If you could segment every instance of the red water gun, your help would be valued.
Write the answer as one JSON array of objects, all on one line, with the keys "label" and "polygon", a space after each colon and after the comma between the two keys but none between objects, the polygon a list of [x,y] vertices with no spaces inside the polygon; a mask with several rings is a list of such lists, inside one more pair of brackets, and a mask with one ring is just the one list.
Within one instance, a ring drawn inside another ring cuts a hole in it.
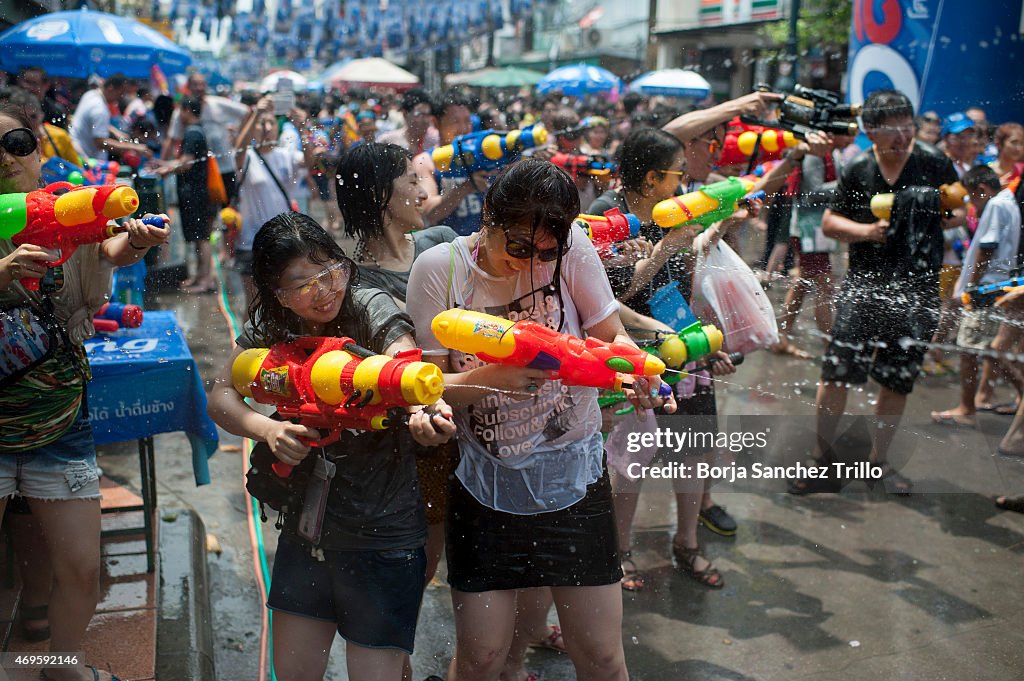
[{"label": "red water gun", "polygon": [[641,222],[634,214],[623,214],[617,207],[604,212],[601,216],[582,214],[575,219],[574,223],[582,229],[592,241],[601,259],[606,258],[614,252],[613,244],[632,238],[637,238],[640,232]]},{"label": "red water gun", "polygon": [[[0,238],[7,239],[18,245],[30,243],[42,247],[61,250],[61,256],[51,267],[61,264],[69,258],[79,245],[102,242],[126,229],[110,223],[111,220],[131,215],[139,206],[138,194],[131,187],[119,185],[77,187],[65,182],[60,182],[32,192],[0,195]],[[20,283],[28,290],[39,290],[39,279],[25,277]]]},{"label": "red water gun", "polygon": [[[278,343],[269,348],[248,349],[238,355],[232,364],[232,383],[239,393],[260,403],[276,406],[279,416],[310,428],[328,431],[327,437],[308,442],[309,446],[323,447],[338,440],[344,429],[382,430],[405,420],[407,406],[432,404],[440,398],[444,387],[442,373],[436,365],[422,362],[420,349],[399,352],[394,358],[377,354],[359,346],[351,338],[301,337],[290,342]],[[293,466],[279,462],[272,466],[280,477],[289,477]]]},{"label": "red water gun", "polygon": [[115,302],[111,302],[103,305],[94,316],[93,323],[95,330],[100,333],[113,333],[122,328],[139,328],[143,321],[143,310],[140,306]]},{"label": "red water gun", "polygon": [[607,157],[602,155],[574,154],[561,152],[554,154],[549,161],[567,171],[574,180],[581,174],[596,176],[605,176],[617,171],[618,166]]},{"label": "red water gun", "polygon": [[[666,368],[660,359],[626,343],[611,343],[591,337],[584,340],[554,330],[533,321],[523,320],[516,322],[472,310],[452,309],[441,312],[433,318],[431,328],[438,341],[447,348],[475,355],[485,362],[547,371],[551,380],[562,380],[565,384],[617,390],[629,385],[628,376],[659,376]],[[668,388],[662,395],[670,394],[672,389]]]}]

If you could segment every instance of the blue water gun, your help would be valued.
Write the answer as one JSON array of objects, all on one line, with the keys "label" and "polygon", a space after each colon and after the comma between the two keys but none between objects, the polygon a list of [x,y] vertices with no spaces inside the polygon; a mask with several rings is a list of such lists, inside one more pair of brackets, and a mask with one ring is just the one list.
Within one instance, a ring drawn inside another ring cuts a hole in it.
[{"label": "blue water gun", "polygon": [[514,130],[507,132],[497,132],[493,130],[485,130],[456,137],[451,144],[441,146],[430,151],[435,166],[442,175],[459,175],[499,169],[519,157],[522,151],[546,144],[548,134],[545,128],[536,124],[520,130]]},{"label": "blue water gun", "polygon": [[1024,287],[1024,276],[1018,275],[996,283],[967,287],[961,295],[961,300],[964,306],[979,308],[991,307],[1008,292],[1017,288]]}]

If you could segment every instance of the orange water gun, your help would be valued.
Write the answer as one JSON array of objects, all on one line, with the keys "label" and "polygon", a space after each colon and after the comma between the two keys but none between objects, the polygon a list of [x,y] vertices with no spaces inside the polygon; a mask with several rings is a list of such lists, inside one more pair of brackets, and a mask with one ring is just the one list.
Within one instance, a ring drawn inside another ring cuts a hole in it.
[{"label": "orange water gun", "polygon": [[[431,328],[438,341],[447,348],[473,354],[485,362],[547,371],[550,380],[562,380],[565,384],[617,390],[630,386],[629,376],[659,376],[666,368],[660,359],[629,344],[604,341],[591,337],[584,340],[559,332],[533,321],[523,320],[516,322],[472,310],[452,309],[439,313],[432,321]],[[662,391],[663,395],[671,394],[671,388],[666,387],[668,392]]]},{"label": "orange water gun", "polygon": [[[113,219],[129,216],[139,208],[138,194],[130,187],[121,185],[75,186],[65,181],[48,185],[45,189],[24,193],[0,195],[0,238],[9,239],[16,244],[32,244],[61,251],[60,259],[48,265],[54,267],[66,261],[80,245],[102,242],[126,229],[109,223]],[[23,278],[20,283],[28,290],[39,290],[39,278]]]},{"label": "orange water gun", "polygon": [[[310,446],[323,447],[338,440],[344,429],[382,430],[404,421],[408,406],[433,404],[440,398],[444,388],[442,372],[433,364],[422,362],[420,349],[399,352],[394,358],[377,354],[358,345],[351,338],[317,337],[302,337],[289,342],[278,343],[269,348],[246,349],[235,358],[231,369],[233,387],[242,395],[261,403],[275,406],[280,416],[310,428],[329,431],[327,437],[306,443]],[[288,478],[293,467],[278,461],[272,466],[279,476]]]}]

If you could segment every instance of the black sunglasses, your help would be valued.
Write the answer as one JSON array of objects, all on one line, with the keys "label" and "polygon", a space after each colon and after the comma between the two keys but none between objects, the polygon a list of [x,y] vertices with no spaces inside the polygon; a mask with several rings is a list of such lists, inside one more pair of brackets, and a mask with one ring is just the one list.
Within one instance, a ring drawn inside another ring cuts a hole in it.
[{"label": "black sunglasses", "polygon": [[542,262],[550,262],[555,261],[558,257],[561,249],[560,245],[549,249],[539,249],[536,245],[531,242],[518,239],[510,238],[507,229],[501,228],[505,237],[505,250],[508,255],[517,259],[529,259],[535,256]]},{"label": "black sunglasses", "polygon": [[0,148],[13,156],[22,157],[26,157],[33,153],[38,147],[38,143],[35,135],[29,128],[15,128],[4,134],[0,139]]}]

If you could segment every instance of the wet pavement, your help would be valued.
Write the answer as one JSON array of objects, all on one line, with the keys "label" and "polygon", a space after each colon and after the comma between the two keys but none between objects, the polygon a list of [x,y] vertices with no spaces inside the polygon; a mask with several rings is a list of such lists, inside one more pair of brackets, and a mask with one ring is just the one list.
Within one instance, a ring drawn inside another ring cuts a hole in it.
[{"label": "wet pavement", "polygon": [[[625,594],[623,637],[631,678],[639,680],[851,679],[1008,680],[1024,678],[1024,562],[1024,516],[998,512],[991,495],[1024,493],[1024,460],[994,454],[1010,418],[982,414],[979,431],[954,431],[929,423],[928,412],[954,405],[957,377],[921,379],[910,399],[891,457],[924,493],[901,499],[855,481],[838,494],[799,498],[784,493],[784,483],[721,485],[714,496],[740,523],[736,537],[725,538],[700,530],[707,554],[723,572],[725,589],[708,590],[671,566],[670,544],[676,520],[669,483],[652,479],[644,487],[634,527],[635,558],[649,580],[645,591]],[[160,505],[194,508],[221,549],[208,555],[216,676],[230,681],[257,678],[260,618],[263,602],[256,585],[243,484],[244,462],[239,451],[223,451],[240,440],[222,432],[222,450],[210,460],[211,486],[194,487],[188,443],[181,433],[156,437],[157,485]],[[755,423],[775,429],[766,457],[789,461],[808,447],[819,363],[759,353],[752,355],[736,375],[718,386],[720,412],[726,415],[761,415]],[[157,307],[176,310],[206,385],[230,354],[230,337],[214,296],[189,296],[175,293],[159,295]],[[454,629],[448,588],[437,582],[426,590],[413,664],[416,680],[445,670],[453,648]],[[100,464],[111,476],[138,482],[134,444],[103,448]],[[575,678],[567,657],[540,649],[527,658],[527,668],[549,681]],[[866,452],[869,422],[851,417],[841,429],[851,450]],[[337,640],[327,679],[346,680],[342,643]],[[847,409],[854,414],[869,414],[871,393],[853,391]],[[263,528],[271,557],[276,533],[268,522]],[[820,351],[820,340],[797,337],[803,347]],[[808,309],[801,317],[801,329],[809,325]]]}]

